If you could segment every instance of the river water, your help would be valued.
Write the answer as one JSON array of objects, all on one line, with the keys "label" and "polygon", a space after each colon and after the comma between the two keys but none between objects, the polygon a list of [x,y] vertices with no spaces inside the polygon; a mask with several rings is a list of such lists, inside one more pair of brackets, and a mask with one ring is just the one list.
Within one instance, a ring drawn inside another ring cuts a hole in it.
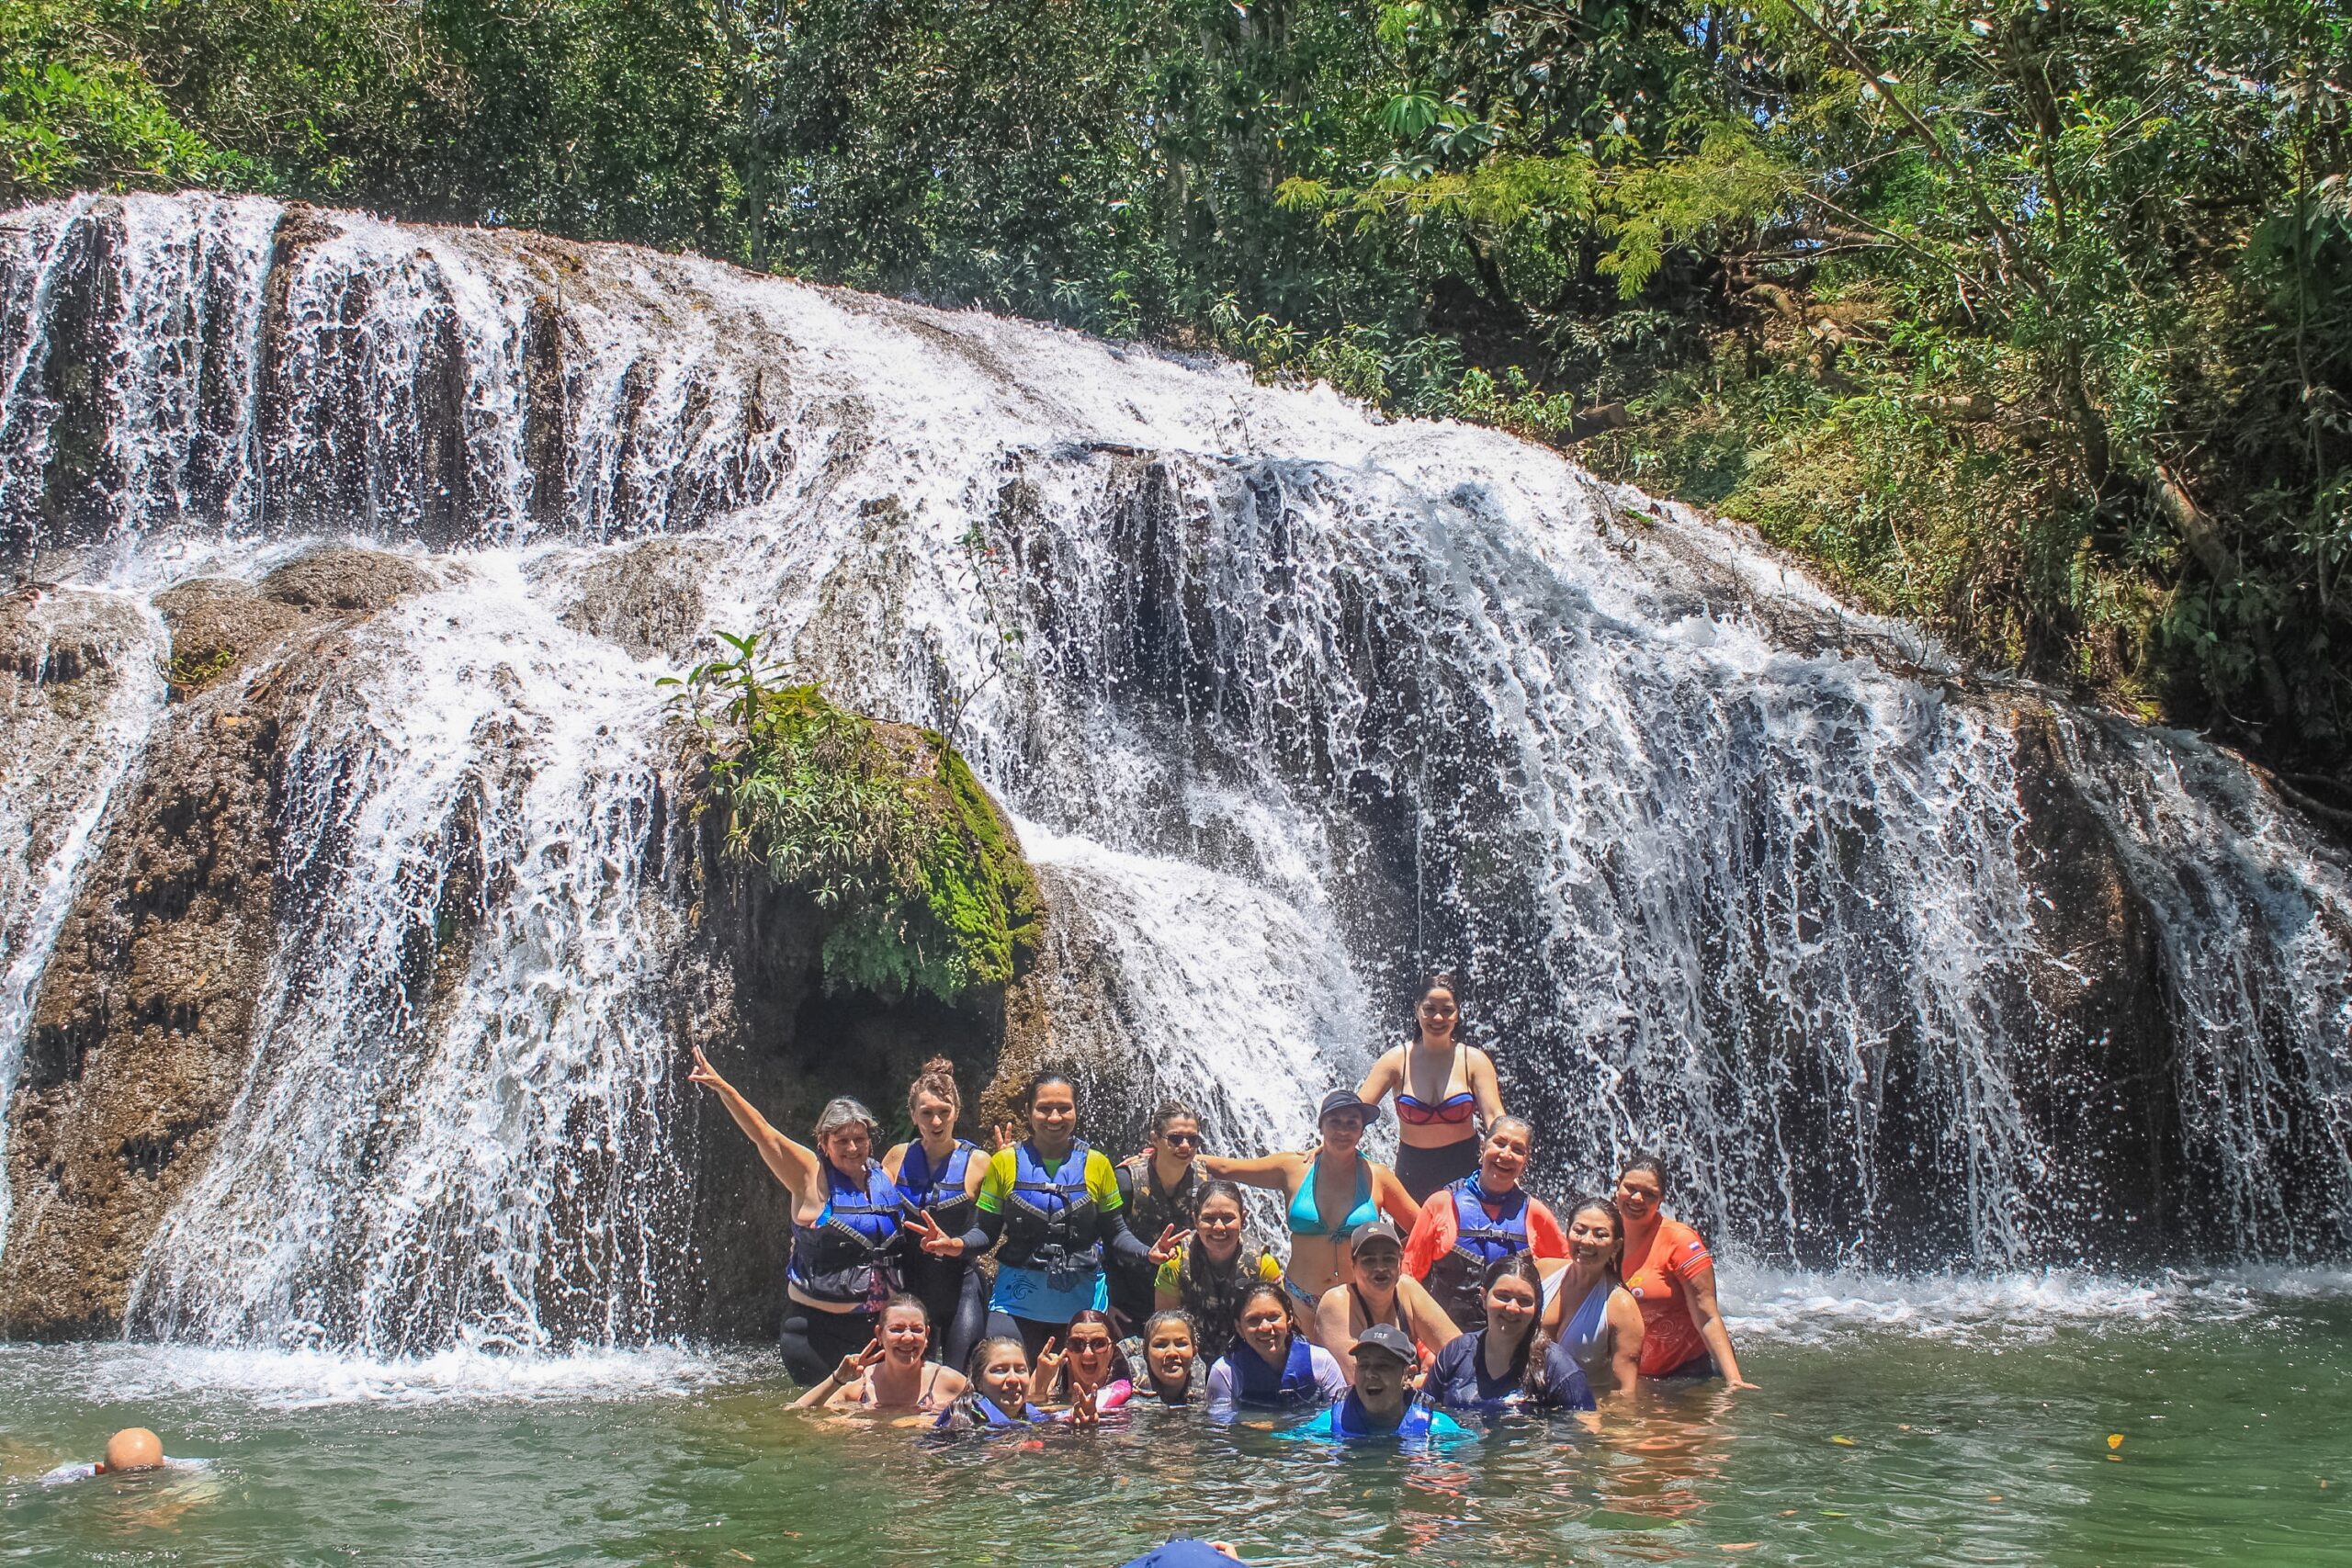
[{"label": "river water", "polygon": [[[1256,1562],[1603,1563],[1968,1564],[2340,1564],[2352,1532],[2352,1449],[2341,1419],[2352,1388],[2352,1275],[2306,1270],[2153,1283],[2083,1277],[1822,1278],[1729,1269],[1724,1281],[1757,1393],[1684,1392],[1608,1411],[1596,1435],[1577,1425],[1517,1422],[1441,1456],[1347,1453],[1157,1410],[1093,1433],[942,1441],[886,1425],[785,1412],[792,1389],[767,1357],[663,1349],[576,1359],[496,1359],[460,1353],[393,1365],[317,1356],[118,1345],[0,1348],[0,1453],[9,1558],[100,1562],[666,1562],[1115,1563],[1175,1533],[1222,1535]],[[158,1427],[174,1452],[210,1460],[202,1472],[45,1486],[33,1478],[134,1418]]]}]

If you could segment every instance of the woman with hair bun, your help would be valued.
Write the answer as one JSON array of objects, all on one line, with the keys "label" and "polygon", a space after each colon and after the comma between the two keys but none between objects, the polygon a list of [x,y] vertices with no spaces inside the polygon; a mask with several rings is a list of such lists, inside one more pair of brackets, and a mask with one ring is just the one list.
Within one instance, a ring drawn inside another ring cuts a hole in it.
[{"label": "woman with hair bun", "polygon": [[[1162,1103],[1149,1119],[1147,1149],[1119,1165],[1115,1172],[1125,1202],[1129,1230],[1141,1238],[1157,1238],[1170,1228],[1188,1228],[1205,1179],[1196,1160],[1204,1142],[1199,1114],[1191,1105],[1173,1100]],[[1128,1331],[1136,1330],[1155,1311],[1155,1271],[1115,1258],[1110,1270],[1109,1290],[1112,1305]]]},{"label": "woman with hair bun", "polygon": [[1475,1173],[1479,1160],[1479,1122],[1490,1127],[1506,1113],[1494,1066],[1487,1053],[1459,1039],[1458,988],[1451,973],[1436,972],[1424,977],[1415,1004],[1416,1037],[1382,1054],[1357,1090],[1360,1100],[1374,1105],[1394,1092],[1400,1135],[1395,1174],[1417,1204],[1426,1202],[1431,1194]]},{"label": "woman with hair bun", "polygon": [[[943,1056],[928,1060],[909,1089],[907,1107],[919,1137],[891,1149],[881,1162],[892,1176],[910,1213],[928,1213],[942,1229],[956,1235],[969,1228],[989,1157],[956,1133],[962,1102],[951,1063]],[[900,1261],[905,1288],[922,1302],[935,1327],[932,1353],[950,1367],[962,1367],[986,1327],[987,1307],[980,1277],[967,1256],[943,1257],[910,1247]]]},{"label": "woman with hair bun", "polygon": [[872,1156],[876,1119],[859,1101],[843,1096],[829,1101],[814,1123],[812,1149],[779,1133],[695,1048],[690,1081],[710,1088],[793,1200],[794,1232],[786,1277],[789,1303],[780,1337],[780,1350],[794,1378],[804,1384],[817,1383],[846,1359],[857,1357],[877,1337],[879,1310],[896,1287],[896,1266],[902,1243],[900,1194],[891,1177]]},{"label": "woman with hair bun", "polygon": [[991,1155],[975,1198],[972,1226],[960,1235],[951,1233],[933,1216],[922,1215],[911,1223],[922,1250],[935,1257],[975,1258],[1002,1238],[988,1323],[989,1337],[1017,1338],[1032,1359],[1080,1312],[1108,1309],[1104,1255],[1140,1256],[1156,1267],[1174,1247],[1155,1253],[1129,1233],[1124,1213],[1124,1201],[1109,1158],[1077,1136],[1079,1115],[1074,1084],[1060,1072],[1040,1072],[1021,1097],[1030,1125],[1029,1138]]}]

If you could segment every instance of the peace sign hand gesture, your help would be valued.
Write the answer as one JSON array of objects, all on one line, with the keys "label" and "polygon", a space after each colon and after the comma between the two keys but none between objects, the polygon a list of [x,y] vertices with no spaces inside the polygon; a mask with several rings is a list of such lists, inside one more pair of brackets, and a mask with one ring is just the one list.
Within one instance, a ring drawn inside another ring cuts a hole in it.
[{"label": "peace sign hand gesture", "polygon": [[1155,1268],[1178,1256],[1194,1233],[1190,1230],[1180,1232],[1170,1224],[1164,1228],[1159,1239],[1148,1250],[1148,1259]]},{"label": "peace sign hand gesture", "polygon": [[993,1129],[996,1151],[1001,1152],[1016,1147],[1020,1140],[1018,1135],[1019,1130],[1017,1123],[1007,1122],[995,1124]]},{"label": "peace sign hand gesture", "polygon": [[883,1350],[878,1337],[870,1341],[862,1352],[843,1357],[832,1376],[837,1386],[846,1386],[862,1382],[867,1369],[883,1359]]},{"label": "peace sign hand gesture", "polygon": [[944,1232],[929,1211],[921,1211],[918,1220],[909,1223],[909,1229],[916,1237],[921,1250],[931,1255],[949,1258],[961,1257],[966,1247],[964,1237]]},{"label": "peace sign hand gesture", "polygon": [[1082,1429],[1091,1429],[1097,1427],[1100,1419],[1095,1393],[1091,1387],[1084,1387],[1076,1393],[1069,1414],[1069,1420],[1073,1427]]}]

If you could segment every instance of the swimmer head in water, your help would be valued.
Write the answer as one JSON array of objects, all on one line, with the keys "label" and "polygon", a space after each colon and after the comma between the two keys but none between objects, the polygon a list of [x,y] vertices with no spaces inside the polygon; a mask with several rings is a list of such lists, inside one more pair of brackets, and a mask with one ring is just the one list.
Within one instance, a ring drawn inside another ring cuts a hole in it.
[{"label": "swimmer head in water", "polygon": [[117,1432],[107,1441],[103,1461],[96,1468],[96,1473],[105,1474],[156,1469],[165,1462],[159,1438],[152,1430],[142,1427],[130,1427]]}]

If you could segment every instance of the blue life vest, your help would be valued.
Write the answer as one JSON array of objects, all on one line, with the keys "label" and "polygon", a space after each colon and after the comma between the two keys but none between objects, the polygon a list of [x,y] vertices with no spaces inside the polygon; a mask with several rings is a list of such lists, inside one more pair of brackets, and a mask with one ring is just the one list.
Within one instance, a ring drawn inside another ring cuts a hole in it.
[{"label": "blue life vest", "polygon": [[897,1284],[891,1258],[899,1245],[902,1203],[901,1192],[878,1162],[868,1161],[863,1189],[849,1181],[828,1160],[821,1165],[828,1186],[828,1203],[812,1224],[795,1227],[786,1279],[806,1296],[816,1301],[865,1307]]},{"label": "blue life vest", "polygon": [[898,1189],[910,1212],[930,1213],[946,1234],[959,1235],[971,1228],[976,1197],[966,1190],[969,1162],[979,1151],[969,1142],[959,1140],[944,1166],[935,1172],[931,1168],[929,1156],[919,1140],[910,1145],[902,1159]]},{"label": "blue life vest", "polygon": [[1481,1286],[1486,1270],[1499,1259],[1531,1249],[1528,1230],[1529,1199],[1523,1188],[1515,1188],[1503,1200],[1503,1215],[1490,1220],[1486,1208],[1487,1198],[1475,1174],[1452,1185],[1457,1228],[1455,1246],[1431,1263],[1424,1283],[1453,1323],[1466,1330],[1484,1326],[1485,1312]]},{"label": "blue life vest", "polygon": [[1075,1141],[1055,1177],[1046,1175],[1030,1141],[1023,1141],[1014,1151],[1015,1179],[1004,1209],[1005,1227],[998,1256],[999,1265],[1044,1270],[1061,1288],[1101,1268],[1095,1244],[1096,1202],[1085,1179],[1091,1154],[1087,1143]]},{"label": "blue life vest", "polygon": [[977,1417],[990,1428],[1004,1428],[1022,1424],[1034,1424],[1046,1419],[1046,1413],[1033,1404],[1024,1404],[1021,1414],[1017,1418],[1010,1415],[989,1397],[973,1391],[941,1413],[935,1425],[943,1428],[952,1426],[959,1409]]},{"label": "blue life vest", "polygon": [[1410,1400],[1396,1427],[1385,1430],[1376,1429],[1366,1425],[1363,1410],[1356,1393],[1352,1392],[1330,1413],[1331,1436],[1341,1439],[1390,1438],[1408,1442],[1426,1439],[1430,1433],[1431,1419],[1430,1408],[1417,1400]]},{"label": "blue life vest", "polygon": [[1307,1402],[1320,1397],[1320,1385],[1314,1371],[1310,1343],[1301,1336],[1293,1336],[1285,1363],[1280,1370],[1271,1367],[1258,1352],[1245,1345],[1236,1345],[1224,1359],[1232,1369],[1236,1403],[1257,1405],[1283,1405]]}]

